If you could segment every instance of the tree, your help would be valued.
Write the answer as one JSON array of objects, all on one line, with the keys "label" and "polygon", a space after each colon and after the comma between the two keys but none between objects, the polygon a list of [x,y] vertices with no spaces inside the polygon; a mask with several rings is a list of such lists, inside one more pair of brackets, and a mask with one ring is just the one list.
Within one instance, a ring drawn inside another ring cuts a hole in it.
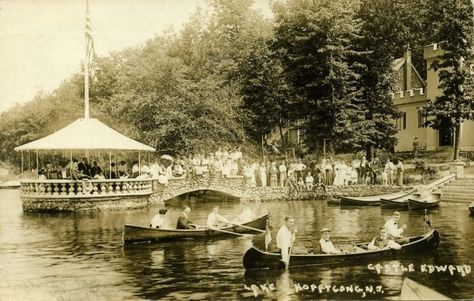
[{"label": "tree", "polygon": [[355,1],[347,1],[343,0],[333,1],[326,0],[316,1],[295,0],[275,6],[276,18],[276,32],[274,48],[280,53],[287,78],[302,97],[298,112],[300,117],[306,117],[306,144],[313,149],[324,139],[329,139],[331,150],[336,146],[342,150],[357,149],[362,147],[364,138],[364,127],[363,123],[364,109],[360,98],[361,94],[357,84],[358,77],[357,69],[361,67],[358,63],[359,53],[353,48],[353,42],[359,38],[360,22],[355,16],[359,3]]},{"label": "tree", "polygon": [[472,76],[470,73],[470,66],[474,61],[473,45],[474,31],[474,22],[473,7],[470,0],[435,0],[431,2],[430,17],[434,23],[433,28],[434,32],[433,37],[434,41],[439,41],[443,52],[439,60],[432,64],[432,68],[439,72],[439,77],[440,83],[439,87],[442,91],[442,95],[430,101],[421,110],[421,112],[435,118],[431,126],[437,129],[442,122],[453,130],[455,138],[454,143],[454,154],[453,159],[457,160],[459,152],[460,138],[460,127],[463,120],[474,119],[473,82]]},{"label": "tree", "polygon": [[243,99],[243,108],[248,111],[249,118],[249,122],[246,128],[250,135],[257,141],[276,128],[279,130],[283,151],[286,147],[283,131],[285,124],[284,118],[290,109],[291,101],[294,97],[291,95],[290,86],[284,77],[283,70],[280,59],[273,53],[269,47],[271,40],[262,38],[262,40],[253,47],[254,51],[250,52],[245,59],[246,64],[241,64],[239,68],[240,69],[241,91]]}]

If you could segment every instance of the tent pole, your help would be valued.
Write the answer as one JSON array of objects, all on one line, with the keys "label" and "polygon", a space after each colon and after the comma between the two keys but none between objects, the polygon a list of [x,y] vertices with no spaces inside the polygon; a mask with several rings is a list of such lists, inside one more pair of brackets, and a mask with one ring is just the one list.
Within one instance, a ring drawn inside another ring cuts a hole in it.
[{"label": "tent pole", "polygon": [[109,151],[109,179],[111,179],[112,168],[111,163],[112,163],[111,160],[111,151]]},{"label": "tent pole", "polygon": [[19,152],[21,153],[21,178],[23,178],[23,164],[24,166],[23,157],[23,151]]},{"label": "tent pole", "polygon": [[39,177],[39,162],[38,155],[38,151],[36,151],[36,175],[38,179]]},{"label": "tent pole", "polygon": [[141,175],[141,153],[139,150],[139,165],[138,163],[139,171],[139,175]]}]

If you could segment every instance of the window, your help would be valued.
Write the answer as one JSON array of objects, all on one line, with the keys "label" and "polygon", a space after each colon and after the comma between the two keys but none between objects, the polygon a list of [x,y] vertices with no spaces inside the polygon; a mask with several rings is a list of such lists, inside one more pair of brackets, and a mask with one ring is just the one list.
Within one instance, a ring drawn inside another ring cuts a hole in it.
[{"label": "window", "polygon": [[398,130],[406,129],[406,122],[407,114],[406,112],[402,112],[400,117],[398,117],[396,122]]},{"label": "window", "polygon": [[418,113],[418,128],[425,128],[427,125],[427,115],[426,117],[423,113],[419,112]]}]

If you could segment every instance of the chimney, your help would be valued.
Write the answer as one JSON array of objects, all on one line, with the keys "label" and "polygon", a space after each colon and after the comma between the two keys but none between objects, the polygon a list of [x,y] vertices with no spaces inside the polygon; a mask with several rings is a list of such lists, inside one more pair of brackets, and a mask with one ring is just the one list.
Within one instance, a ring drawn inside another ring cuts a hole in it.
[{"label": "chimney", "polygon": [[405,71],[405,81],[404,85],[405,91],[407,90],[411,90],[412,88],[412,67],[411,56],[411,52],[410,48],[408,48],[405,54]]}]

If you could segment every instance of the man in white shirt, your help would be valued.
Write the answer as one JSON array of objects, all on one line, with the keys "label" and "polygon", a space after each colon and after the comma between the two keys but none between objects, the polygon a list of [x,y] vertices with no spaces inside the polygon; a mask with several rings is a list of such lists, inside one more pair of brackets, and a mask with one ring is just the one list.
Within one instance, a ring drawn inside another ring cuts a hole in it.
[{"label": "man in white shirt", "polygon": [[398,227],[398,223],[400,219],[400,213],[397,211],[395,211],[390,219],[388,219],[384,225],[384,227],[387,231],[387,233],[391,238],[396,239],[402,238],[406,228],[406,225],[404,225],[400,228]]},{"label": "man in white shirt", "polygon": [[308,172],[308,173],[305,179],[306,187],[307,191],[312,191],[314,183],[314,179],[312,175],[311,176],[311,172]]},{"label": "man in white shirt", "polygon": [[282,260],[284,263],[286,268],[288,268],[289,264],[291,250],[295,239],[296,231],[295,222],[293,217],[287,216],[285,219],[285,225],[281,226],[277,234],[276,238],[277,246],[281,251],[282,256]]},{"label": "man in white shirt", "polygon": [[160,209],[158,214],[155,215],[152,219],[150,223],[150,228],[157,228],[155,229],[163,228],[165,221],[165,216],[168,210],[166,209]]},{"label": "man in white shirt", "polygon": [[321,248],[321,252],[327,254],[341,254],[342,252],[334,246],[330,239],[331,230],[328,228],[323,228],[322,227],[321,232],[322,237],[319,242]]},{"label": "man in white shirt", "polygon": [[214,206],[213,211],[208,216],[207,222],[207,226],[210,228],[218,228],[220,223],[226,224],[230,224],[230,222],[224,217],[217,212],[219,212],[219,208],[218,206]]}]

